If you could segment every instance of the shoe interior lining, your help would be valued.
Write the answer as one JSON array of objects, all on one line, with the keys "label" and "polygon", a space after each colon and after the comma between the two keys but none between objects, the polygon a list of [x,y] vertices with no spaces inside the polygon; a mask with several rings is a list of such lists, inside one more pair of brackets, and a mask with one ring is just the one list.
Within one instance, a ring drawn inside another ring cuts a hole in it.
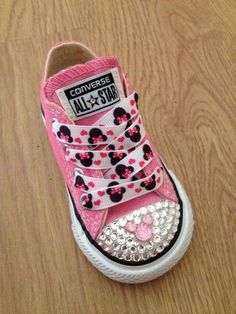
[{"label": "shoe interior lining", "polygon": [[45,73],[45,79],[47,79],[60,71],[76,64],[81,64],[85,63],[90,60],[95,58],[96,56],[91,53],[86,47],[78,44],[72,43],[67,43],[69,44],[60,45],[56,47],[52,50],[51,51],[49,55]]}]

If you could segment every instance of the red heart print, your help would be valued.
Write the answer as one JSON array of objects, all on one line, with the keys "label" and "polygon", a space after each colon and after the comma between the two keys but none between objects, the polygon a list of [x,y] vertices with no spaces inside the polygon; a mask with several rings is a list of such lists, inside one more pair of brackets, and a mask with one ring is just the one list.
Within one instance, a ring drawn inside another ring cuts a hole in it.
[{"label": "red heart print", "polygon": [[107,153],[103,152],[102,153],[101,151],[100,156],[103,158],[107,157]]},{"label": "red heart print", "polygon": [[159,167],[157,170],[157,173],[160,173],[161,171],[161,169]]},{"label": "red heart print", "polygon": [[117,149],[119,150],[123,150],[124,148],[124,146],[122,145]]},{"label": "red heart print", "polygon": [[132,99],[130,102],[130,105],[133,106],[134,106],[136,102],[134,102],[136,101]]},{"label": "red heart print", "polygon": [[134,183],[131,183],[126,186],[129,188],[133,188],[134,187]]},{"label": "red heart print", "polygon": [[98,191],[98,195],[101,196],[101,197],[105,195],[105,192],[103,191]]},{"label": "red heart print", "polygon": [[99,206],[101,203],[101,201],[100,200],[96,200],[94,203],[95,206]]},{"label": "red heart print", "polygon": [[135,163],[135,159],[130,159],[128,163],[130,164],[128,165],[130,165],[134,163]]},{"label": "red heart print", "polygon": [[93,182],[88,182],[88,186],[92,187],[93,189],[94,187],[95,186]]},{"label": "red heart print", "polygon": [[101,164],[101,160],[95,160],[94,163],[95,165],[99,166]]},{"label": "red heart print", "polygon": [[81,139],[80,138],[76,138],[75,141],[77,143],[81,144]]},{"label": "red heart print", "polygon": [[137,113],[136,110],[132,109],[131,112],[132,115],[135,115]]},{"label": "red heart print", "polygon": [[140,161],[139,163],[140,167],[143,167],[145,163],[144,161]]},{"label": "red heart print", "polygon": [[117,177],[116,174],[112,174],[111,177],[111,179],[115,179]]},{"label": "red heart print", "polygon": [[123,137],[121,137],[116,140],[121,143],[122,142],[124,142],[125,138]]},{"label": "red heart print", "polygon": [[80,134],[83,136],[87,135],[88,133],[86,130],[82,130]]},{"label": "red heart print", "polygon": [[142,189],[140,188],[136,188],[135,191],[137,193],[141,192]]},{"label": "red heart print", "polygon": [[70,151],[68,150],[66,150],[66,155],[69,156],[70,155]]},{"label": "red heart print", "polygon": [[158,177],[156,181],[158,183],[160,183],[160,177]]},{"label": "red heart print", "polygon": [[112,135],[110,136],[114,135],[114,132],[112,130],[108,130],[110,131],[107,131],[107,135]]}]

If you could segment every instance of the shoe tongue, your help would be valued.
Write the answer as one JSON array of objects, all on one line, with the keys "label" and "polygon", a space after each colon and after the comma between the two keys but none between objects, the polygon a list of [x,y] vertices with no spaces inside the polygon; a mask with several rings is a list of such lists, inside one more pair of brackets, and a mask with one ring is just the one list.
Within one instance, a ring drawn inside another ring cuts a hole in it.
[{"label": "shoe tongue", "polygon": [[92,60],[84,64],[80,64],[73,66],[61,71],[47,80],[45,88],[45,93],[48,99],[60,105],[64,108],[66,114],[71,120],[75,121],[89,117],[98,114],[97,119],[100,113],[111,108],[125,97],[125,92],[123,87],[124,79],[121,69],[115,57],[100,57]]}]

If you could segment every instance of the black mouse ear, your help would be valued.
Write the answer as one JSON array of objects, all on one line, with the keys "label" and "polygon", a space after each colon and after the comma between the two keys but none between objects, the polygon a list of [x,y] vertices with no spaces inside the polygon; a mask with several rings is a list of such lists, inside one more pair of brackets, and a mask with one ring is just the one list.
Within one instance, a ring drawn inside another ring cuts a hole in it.
[{"label": "black mouse ear", "polygon": [[94,157],[94,154],[91,152],[89,152],[89,157],[92,158]]},{"label": "black mouse ear", "polygon": [[75,179],[77,183],[82,183],[83,182],[83,178],[79,175],[76,175],[76,179]]},{"label": "black mouse ear", "polygon": [[100,130],[97,128],[92,128],[89,132],[90,137],[97,136],[101,135],[99,134]]},{"label": "black mouse ear", "polygon": [[153,181],[156,177],[155,174],[153,174],[152,177]]},{"label": "black mouse ear", "polygon": [[140,185],[142,187],[146,186],[145,185],[143,181]]},{"label": "black mouse ear", "polygon": [[134,171],[134,168],[131,166],[129,166],[128,169],[129,170],[132,172]]},{"label": "black mouse ear", "polygon": [[134,98],[136,102],[137,105],[139,97],[137,93],[134,94]]},{"label": "black mouse ear", "polygon": [[110,195],[111,193],[111,189],[109,187],[107,190],[107,194]]},{"label": "black mouse ear", "polygon": [[146,143],[143,147],[143,152],[146,153],[149,151],[149,147]]},{"label": "black mouse ear", "polygon": [[123,171],[124,165],[117,165],[115,169],[115,171],[119,176]]},{"label": "black mouse ear", "polygon": [[76,152],[75,157],[77,160],[80,160],[80,155],[81,154],[77,153]]},{"label": "black mouse ear", "polygon": [[66,135],[70,135],[71,133],[69,128],[63,125],[64,126],[61,126],[59,130],[61,130],[59,131]]},{"label": "black mouse ear", "polygon": [[117,109],[119,108],[116,108],[113,113],[113,116],[116,118],[118,116],[118,112]]},{"label": "black mouse ear", "polygon": [[68,141],[70,143],[74,142],[73,141],[73,139],[70,135]]},{"label": "black mouse ear", "polygon": [[113,113],[113,116],[116,118],[121,115],[125,113],[125,110],[122,108],[119,107],[115,109]]},{"label": "black mouse ear", "polygon": [[126,190],[123,186],[121,189],[122,194],[125,193]]},{"label": "black mouse ear", "polygon": [[125,136],[129,138],[130,136],[129,132],[127,130],[125,133]]}]

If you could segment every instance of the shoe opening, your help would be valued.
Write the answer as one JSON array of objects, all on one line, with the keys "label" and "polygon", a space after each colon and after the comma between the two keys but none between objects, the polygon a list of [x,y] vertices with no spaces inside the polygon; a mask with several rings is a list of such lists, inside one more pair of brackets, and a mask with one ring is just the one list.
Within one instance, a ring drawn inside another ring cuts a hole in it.
[{"label": "shoe opening", "polygon": [[85,46],[78,43],[72,42],[68,42],[70,43],[66,43],[60,44],[52,48],[49,52],[46,63],[45,72],[45,80],[62,70],[67,68],[76,64],[83,64],[97,57]]}]

